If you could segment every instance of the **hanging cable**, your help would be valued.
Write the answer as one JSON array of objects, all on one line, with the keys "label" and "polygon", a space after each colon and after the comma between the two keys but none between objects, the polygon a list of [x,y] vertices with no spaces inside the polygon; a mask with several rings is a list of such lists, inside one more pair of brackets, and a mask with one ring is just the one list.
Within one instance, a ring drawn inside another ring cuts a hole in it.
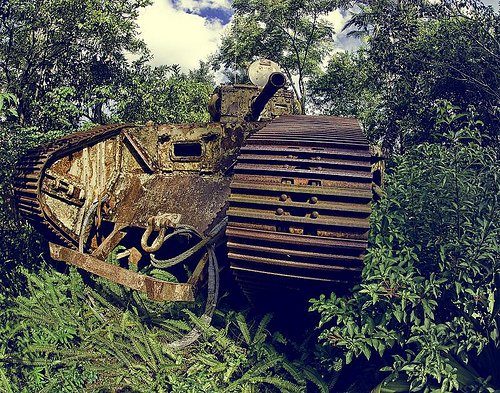
[{"label": "hanging cable", "polygon": [[[207,298],[204,311],[200,318],[205,324],[210,324],[217,304],[219,289],[219,270],[218,263],[215,252],[215,243],[224,232],[225,227],[228,219],[224,219],[209,232],[205,239],[195,228],[187,226],[179,226],[177,231],[170,235],[179,234],[186,234],[184,233],[194,234],[202,240],[190,249],[182,253],[178,256],[167,260],[161,260],[155,259],[157,264],[164,266],[172,266],[184,260],[188,257],[192,255],[205,246],[208,258],[207,271],[208,269]],[[196,327],[177,341],[166,344],[169,348],[176,349],[184,349],[197,341],[202,332]]]}]

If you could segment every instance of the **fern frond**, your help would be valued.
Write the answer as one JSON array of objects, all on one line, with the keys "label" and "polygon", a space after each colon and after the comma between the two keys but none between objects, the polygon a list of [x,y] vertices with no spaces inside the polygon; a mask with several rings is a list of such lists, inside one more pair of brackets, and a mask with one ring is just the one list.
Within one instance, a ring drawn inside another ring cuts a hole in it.
[{"label": "fern frond", "polygon": [[261,362],[257,364],[248,370],[244,375],[253,376],[257,376],[262,375],[270,369],[274,367],[279,364],[283,360],[282,357],[277,355],[277,356],[271,358]]},{"label": "fern frond", "polygon": [[6,375],[3,369],[3,368],[0,367],[0,391],[7,393],[13,393],[13,391],[12,386],[10,381]]},{"label": "fern frond", "polygon": [[175,282],[175,283],[179,282],[176,276],[166,270],[160,269],[152,269],[149,273],[149,275],[153,277],[164,281],[171,282]]},{"label": "fern frond", "polygon": [[304,367],[302,371],[307,380],[308,380],[314,384],[318,389],[321,393],[328,393],[330,390],[327,384],[323,379],[318,373],[317,371],[310,367],[306,366],[307,367]]},{"label": "fern frond", "polygon": [[159,324],[162,329],[176,335],[181,335],[189,331],[191,328],[186,322],[182,320],[177,320],[169,319],[165,321],[164,321]]},{"label": "fern frond", "polygon": [[41,352],[50,353],[54,353],[58,352],[54,344],[31,344],[30,346],[24,349],[24,353],[36,353]]},{"label": "fern frond", "polygon": [[288,372],[297,383],[303,384],[305,383],[305,379],[301,372],[296,366],[289,362],[285,360],[283,360],[282,366],[284,370]]},{"label": "fern frond", "polygon": [[250,384],[256,387],[259,392],[263,390],[259,387],[265,384],[271,385],[276,388],[283,393],[304,393],[304,389],[303,387],[286,380],[278,376],[267,376],[263,377],[253,377],[247,380],[240,379],[233,384],[228,387],[225,391],[230,392],[235,392],[241,390],[234,390],[241,387],[242,383],[246,384]]},{"label": "fern frond", "polygon": [[166,359],[163,353],[162,347],[160,342],[157,340],[156,336],[148,336],[147,339],[152,352],[159,366],[166,362]]},{"label": "fern frond", "polygon": [[240,362],[233,362],[227,367],[226,371],[223,376],[223,381],[226,383],[228,383],[236,372],[241,366]]},{"label": "fern frond", "polygon": [[248,345],[252,345],[252,338],[249,330],[248,325],[243,314],[239,313],[235,315],[235,317],[237,324],[242,335],[245,343]]},{"label": "fern frond", "polygon": [[250,384],[245,384],[245,385],[241,387],[241,392],[244,393],[255,393],[256,391],[254,386]]},{"label": "fern frond", "polygon": [[118,265],[119,263],[117,258],[117,254],[121,252],[126,250],[126,247],[122,245],[118,245],[118,246],[114,248],[106,258],[106,262],[111,264]]},{"label": "fern frond", "polygon": [[51,380],[49,379],[48,383],[44,386],[42,390],[40,390],[40,393],[47,393],[52,392],[54,388],[54,387],[60,382],[56,379]]},{"label": "fern frond", "polygon": [[208,353],[201,353],[196,356],[196,360],[210,367],[215,367],[219,366],[221,362],[219,361],[215,355]]},{"label": "fern frond", "polygon": [[153,366],[153,370],[155,368],[153,362],[152,363],[148,353],[147,352],[147,351],[145,343],[136,338],[131,340],[132,342],[133,347],[135,350],[135,354],[139,356],[145,364],[147,364],[151,366]]},{"label": "fern frond", "polygon": [[269,314],[264,315],[264,316],[260,322],[254,335],[253,342],[251,342],[255,345],[256,344],[263,343],[266,339],[267,335],[267,331],[266,329],[273,317],[273,315],[268,313]]}]

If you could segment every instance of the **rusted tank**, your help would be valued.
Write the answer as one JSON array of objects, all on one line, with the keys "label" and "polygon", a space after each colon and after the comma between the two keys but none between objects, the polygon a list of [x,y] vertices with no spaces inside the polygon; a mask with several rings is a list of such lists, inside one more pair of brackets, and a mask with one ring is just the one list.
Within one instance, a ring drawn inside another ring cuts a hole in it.
[{"label": "rusted tank", "polygon": [[[193,301],[200,283],[208,281],[210,300],[205,313],[210,314],[216,304],[218,271],[228,265],[242,289],[253,303],[263,303],[287,293],[312,294],[349,287],[358,279],[367,245],[373,179],[371,150],[357,120],[349,118],[295,115],[293,93],[285,87],[285,77],[271,62],[261,61],[256,66],[263,75],[268,70],[266,85],[223,85],[216,90],[209,106],[213,121],[206,124],[120,124],[104,126],[76,133],[31,151],[19,162],[15,188],[17,208],[48,238],[51,257],[146,294],[149,299],[160,301]],[[178,279],[165,281],[156,273],[165,269]],[[107,261],[107,256],[121,245],[115,261]]]}]

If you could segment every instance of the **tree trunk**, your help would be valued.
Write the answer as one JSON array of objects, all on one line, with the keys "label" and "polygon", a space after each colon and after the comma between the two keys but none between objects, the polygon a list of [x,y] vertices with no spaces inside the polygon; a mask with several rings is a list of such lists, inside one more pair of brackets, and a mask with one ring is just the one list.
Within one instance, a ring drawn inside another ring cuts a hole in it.
[{"label": "tree trunk", "polygon": [[103,116],[103,103],[99,103],[95,105],[93,109],[93,122],[97,123],[98,124],[102,124],[104,123]]}]

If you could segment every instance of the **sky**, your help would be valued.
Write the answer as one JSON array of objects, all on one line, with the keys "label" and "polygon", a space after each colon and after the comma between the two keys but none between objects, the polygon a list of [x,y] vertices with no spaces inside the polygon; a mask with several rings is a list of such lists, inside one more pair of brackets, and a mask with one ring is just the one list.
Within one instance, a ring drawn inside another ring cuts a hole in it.
[{"label": "sky", "polygon": [[[206,60],[208,56],[216,51],[220,38],[232,18],[231,0],[154,0],[152,5],[141,10],[138,20],[139,28],[143,38],[154,56],[152,65],[164,65],[179,64],[184,71],[195,68],[199,65],[199,60]],[[344,33],[340,33],[348,18],[348,14],[335,11],[327,15],[327,19],[332,23],[338,33],[335,44],[336,50],[343,50],[355,48],[358,44],[354,38],[347,37]],[[493,5],[497,11],[499,7],[499,0],[484,0],[485,4]]]},{"label": "sky", "polygon": [[[152,65],[179,64],[183,70],[196,68],[201,60],[206,60],[208,56],[216,51],[222,34],[227,27],[232,17],[231,0],[154,0],[152,5],[142,10],[138,19],[139,29],[144,40],[154,56]],[[336,31],[341,31],[347,17],[339,11],[331,12],[327,17],[334,26]],[[338,37],[339,47],[348,47],[353,45],[353,41],[344,37]]]}]

